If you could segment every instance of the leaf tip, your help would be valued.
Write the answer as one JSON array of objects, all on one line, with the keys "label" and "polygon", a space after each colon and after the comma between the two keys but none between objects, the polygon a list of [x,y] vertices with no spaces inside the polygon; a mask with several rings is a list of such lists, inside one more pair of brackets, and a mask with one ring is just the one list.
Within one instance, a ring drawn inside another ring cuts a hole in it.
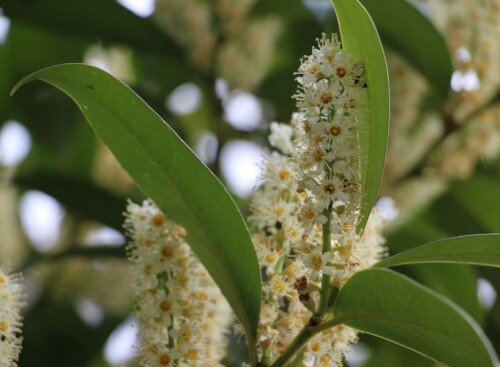
[{"label": "leaf tip", "polygon": [[18,90],[25,84],[25,79],[22,79],[22,80],[15,84],[13,88],[11,90],[9,94],[10,97],[12,97],[17,91]]},{"label": "leaf tip", "polygon": [[41,71],[37,71],[25,77],[15,84],[13,88],[11,90],[9,94],[10,98],[11,97],[22,87],[26,84],[34,80],[39,79],[38,76],[40,72]]}]

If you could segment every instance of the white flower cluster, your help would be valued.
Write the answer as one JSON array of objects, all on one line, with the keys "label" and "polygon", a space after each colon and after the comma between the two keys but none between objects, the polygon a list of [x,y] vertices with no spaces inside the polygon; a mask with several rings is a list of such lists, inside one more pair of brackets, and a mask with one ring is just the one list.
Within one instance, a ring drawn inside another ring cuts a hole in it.
[{"label": "white flower cluster", "polygon": [[133,286],[136,303],[136,313],[139,323],[142,360],[142,364],[147,367],[171,367],[221,366],[221,360],[225,355],[227,344],[225,334],[232,320],[232,315],[229,306],[210,276],[185,241],[186,233],[185,229],[166,217],[151,201],[144,201],[142,206],[132,203],[127,206],[125,227],[132,240],[128,247],[128,257],[133,263]]},{"label": "white flower cluster", "polygon": [[247,90],[254,90],[260,85],[267,74],[268,69],[273,59],[274,51],[283,27],[281,19],[277,17],[267,16],[249,21],[248,19],[243,29],[239,30],[238,33],[228,36],[226,41],[221,48],[217,56],[217,75],[228,81],[231,87]]},{"label": "white flower cluster", "polygon": [[[364,86],[363,66],[342,50],[336,38],[328,39],[324,36],[310,56],[304,59],[299,71],[300,90],[296,96],[299,112],[293,116],[292,127],[275,123],[271,125],[270,143],[276,150],[271,153],[264,168],[263,184],[251,199],[249,221],[260,264],[265,271],[264,293],[259,330],[259,349],[262,360],[272,361],[283,352],[292,340],[307,323],[316,309],[319,298],[320,280],[325,273],[330,276],[331,286],[339,288],[356,272],[370,266],[384,255],[383,239],[380,234],[382,223],[380,215],[373,210],[362,238],[355,232],[359,218],[360,192],[358,132],[359,119],[364,118],[366,93]],[[304,349],[304,364],[308,366],[340,366],[345,355],[357,338],[357,331],[340,325],[315,336]],[[325,250],[323,244],[326,231],[330,238],[329,250]]]},{"label": "white flower cluster", "polygon": [[[319,49],[314,49],[312,54],[304,59],[300,67],[298,80],[300,87],[295,97],[299,111],[294,117],[293,123],[297,141],[294,157],[300,177],[299,189],[304,191],[306,197],[303,207],[304,212],[303,221],[326,223],[330,212],[334,213],[331,220],[331,233],[350,235],[358,221],[360,197],[360,181],[358,131],[359,122],[366,115],[366,92],[363,66],[342,49],[336,37],[328,39],[324,36],[319,42]],[[343,242],[348,241],[346,237]]]},{"label": "white flower cluster", "polygon": [[[384,181],[382,190],[385,190],[409,173],[422,159],[430,150],[434,149],[444,131],[444,125],[441,116],[436,112],[421,108],[423,99],[427,97],[429,91],[429,87],[424,77],[411,67],[399,54],[387,50],[385,54],[389,72],[391,103],[390,115],[391,119],[389,136],[391,137],[387,152],[384,170]],[[384,193],[392,196],[392,191]],[[421,199],[415,196],[415,200]]]},{"label": "white flower cluster", "polygon": [[8,266],[4,264],[0,268],[0,367],[8,367],[15,366],[21,351],[21,346],[22,338],[20,337],[22,324],[21,319],[21,308],[23,304],[22,300],[23,294],[22,278],[20,274],[10,274]]}]

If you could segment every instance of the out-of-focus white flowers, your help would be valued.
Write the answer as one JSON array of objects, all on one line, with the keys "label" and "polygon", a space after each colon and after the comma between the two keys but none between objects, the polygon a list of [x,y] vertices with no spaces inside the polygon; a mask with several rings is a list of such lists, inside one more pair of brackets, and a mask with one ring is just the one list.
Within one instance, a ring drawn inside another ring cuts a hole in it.
[{"label": "out-of-focus white flowers", "polygon": [[252,90],[258,87],[266,75],[272,60],[276,43],[283,28],[281,18],[273,16],[253,18],[249,15],[256,0],[219,0],[212,2],[205,0],[157,0],[154,18],[157,24],[175,41],[185,49],[193,66],[202,71],[214,71],[217,76],[226,80],[232,88],[247,90]]},{"label": "out-of-focus white flowers", "polygon": [[394,53],[388,52],[387,57],[391,88],[391,125],[389,146],[381,193],[394,197],[402,215],[390,226],[395,227],[434,200],[446,190],[450,181],[465,179],[472,175],[478,163],[495,159],[500,151],[500,109],[498,105],[498,92],[500,88],[500,44],[494,41],[500,36],[500,4],[499,0],[478,1],[464,0],[428,0],[421,2],[446,42],[453,60],[455,70],[451,79],[451,90],[444,103],[438,104],[431,87],[421,75]]}]

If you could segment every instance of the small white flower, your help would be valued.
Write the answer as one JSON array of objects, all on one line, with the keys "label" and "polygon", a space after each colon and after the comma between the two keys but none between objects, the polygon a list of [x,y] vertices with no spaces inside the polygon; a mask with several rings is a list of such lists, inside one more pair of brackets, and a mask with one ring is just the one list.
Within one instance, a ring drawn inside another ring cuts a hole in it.
[{"label": "small white flower", "polygon": [[309,270],[311,279],[317,280],[321,274],[326,274],[330,275],[334,273],[335,268],[331,266],[330,262],[332,261],[333,257],[333,252],[329,251],[323,253],[321,247],[317,246],[307,253],[301,253],[301,259],[304,264]]},{"label": "small white flower", "polygon": [[293,129],[289,125],[281,124],[276,122],[272,122],[270,126],[270,130],[271,132],[268,139],[270,144],[274,147],[280,150],[283,154],[291,155],[293,151],[293,145],[291,141],[293,133]]},{"label": "small white flower", "polygon": [[312,231],[316,225],[321,224],[319,225],[326,223],[327,218],[321,215],[321,210],[318,210],[317,204],[310,199],[307,199],[301,207],[298,216],[299,221],[301,222],[304,229],[304,232],[308,233]]},{"label": "small white flower", "polygon": [[270,291],[275,295],[282,297],[286,296],[291,290],[288,285],[283,276],[275,274],[271,278],[269,282]]}]

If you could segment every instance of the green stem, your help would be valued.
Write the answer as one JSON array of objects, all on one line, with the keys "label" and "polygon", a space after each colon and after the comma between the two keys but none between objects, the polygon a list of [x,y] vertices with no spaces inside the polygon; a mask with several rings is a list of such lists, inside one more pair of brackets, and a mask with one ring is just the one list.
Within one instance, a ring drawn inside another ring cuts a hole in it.
[{"label": "green stem", "polygon": [[351,316],[345,316],[331,319],[313,327],[313,331],[314,335],[318,333],[339,325],[346,323],[346,322],[362,318],[358,316],[349,315]]},{"label": "green stem", "polygon": [[[258,359],[257,350],[256,348],[248,348],[249,352],[250,365],[253,367],[259,365]],[[257,343],[256,339],[254,335],[247,334],[247,339],[248,345],[257,345]]]},{"label": "green stem", "polygon": [[275,272],[277,274],[281,274],[283,271],[283,269],[285,261],[285,255],[284,255],[280,257],[276,265]]},{"label": "green stem", "polygon": [[314,336],[313,327],[308,324],[303,328],[277,360],[273,363],[271,367],[280,367],[284,366],[307,342],[310,339]]},{"label": "green stem", "polygon": [[173,324],[174,322],[173,315],[170,315],[170,324],[168,327],[168,346],[171,350],[172,349],[175,347],[175,343],[174,339],[171,335],[171,333],[173,329]]},{"label": "green stem", "polygon": [[[314,326],[310,325],[315,321],[311,319],[309,323],[305,326],[293,340],[286,349],[277,360],[273,363],[271,367],[282,367],[286,366],[289,361],[299,352],[303,349],[306,343],[313,337],[317,334],[323,331],[328,329],[339,325],[351,320],[356,319],[356,317],[348,316],[329,320]],[[293,363],[296,363],[296,360],[293,360]]]},{"label": "green stem", "polygon": [[270,346],[264,351],[263,356],[261,361],[261,365],[265,367],[267,367],[271,366],[272,362],[272,346]]},{"label": "green stem", "polygon": [[303,366],[303,360],[305,351],[305,347],[302,347],[296,354],[294,359],[289,362],[287,366],[288,367],[299,367]]},{"label": "green stem", "polygon": [[[330,295],[330,275],[323,273],[321,282],[320,297],[319,303],[316,311],[313,317],[313,320],[317,325],[325,320],[327,314]],[[331,235],[330,231],[331,215],[331,208],[328,208],[323,211],[323,213],[327,218],[327,222],[322,225],[323,233],[323,245],[322,252],[325,253],[331,251]]]}]

